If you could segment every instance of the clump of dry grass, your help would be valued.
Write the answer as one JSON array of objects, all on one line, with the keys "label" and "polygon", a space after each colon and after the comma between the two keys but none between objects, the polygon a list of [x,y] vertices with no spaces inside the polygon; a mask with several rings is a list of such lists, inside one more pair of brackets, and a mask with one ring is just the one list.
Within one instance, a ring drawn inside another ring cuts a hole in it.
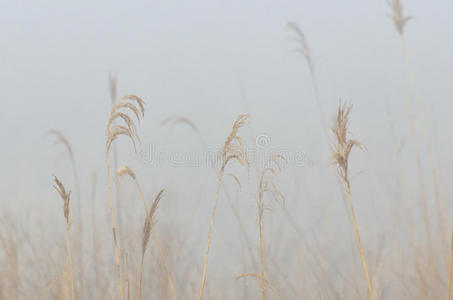
[{"label": "clump of dry grass", "polygon": [[204,261],[200,294],[200,300],[204,299],[203,298],[206,280],[208,261],[209,254],[216,211],[220,188],[221,187],[225,169],[228,163],[233,160],[237,161],[241,166],[246,166],[248,171],[250,163],[249,164],[243,139],[238,135],[238,131],[245,126],[249,118],[247,114],[243,114],[238,116],[238,117],[234,123],[231,131],[225,142],[223,147],[220,153],[221,167],[219,172],[214,204],[211,215],[211,219],[209,228],[208,239]]},{"label": "clump of dry grass", "polygon": [[55,175],[54,179],[55,183],[54,187],[60,196],[63,201],[63,212],[65,220],[66,225],[67,245],[67,250],[70,280],[71,286],[71,292],[72,300],[76,299],[75,298],[75,293],[73,273],[72,255],[71,250],[70,228],[71,224],[70,215],[70,192],[67,192],[64,186],[59,179]]},{"label": "clump of dry grass", "polygon": [[334,162],[337,166],[338,172],[345,185],[348,198],[350,211],[352,219],[356,239],[358,246],[363,269],[364,271],[370,300],[374,300],[374,295],[368,270],[361,241],[357,222],[352,201],[350,179],[348,170],[349,166],[349,156],[353,147],[357,147],[365,151],[364,145],[355,139],[350,139],[349,136],[348,126],[351,108],[351,105],[343,104],[340,102],[332,130],[334,134],[335,140],[333,147],[333,153],[332,155]]},{"label": "clump of dry grass", "polygon": [[[111,223],[116,261],[118,280],[118,284],[120,291],[120,296],[122,300],[124,299],[124,294],[121,276],[121,272],[119,252],[117,237],[117,231],[115,223],[115,216],[113,206],[113,198],[111,177],[110,156],[110,149],[113,142],[121,136],[127,136],[133,145],[136,151],[136,142],[139,141],[139,137],[137,133],[136,125],[132,119],[125,111],[133,112],[139,122],[144,115],[144,101],[136,95],[127,95],[122,97],[118,103],[113,106],[107,123],[106,136],[106,164],[108,179],[108,187],[110,207]],[[123,125],[117,125],[115,121],[123,121]]]}]

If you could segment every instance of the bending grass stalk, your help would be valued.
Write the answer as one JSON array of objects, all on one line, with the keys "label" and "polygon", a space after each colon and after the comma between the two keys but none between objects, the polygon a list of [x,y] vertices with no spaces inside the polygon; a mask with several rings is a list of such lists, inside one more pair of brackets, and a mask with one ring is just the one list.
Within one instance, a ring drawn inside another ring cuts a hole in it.
[{"label": "bending grass stalk", "polygon": [[350,180],[348,172],[349,164],[349,156],[351,151],[354,146],[359,148],[365,150],[363,144],[358,141],[348,137],[349,133],[348,129],[349,117],[352,106],[344,104],[340,102],[332,131],[335,137],[335,143],[333,146],[333,154],[332,156],[337,166],[338,172],[345,185],[348,199],[351,216],[352,217],[354,230],[360,254],[362,265],[365,275],[370,300],[374,300],[374,296],[370,278],[363,250],[356,218],[353,206],[351,193]]},{"label": "bending grass stalk", "polygon": [[450,248],[449,259],[448,276],[447,295],[447,300],[450,300],[451,290],[452,277],[453,259],[453,229],[452,231],[451,244]]},{"label": "bending grass stalk", "polygon": [[98,241],[97,237],[96,216],[95,210],[96,192],[96,184],[97,178],[96,173],[93,173],[92,181],[91,202],[91,210],[92,232],[92,239],[93,239],[92,243],[94,270],[94,277],[95,299],[100,299],[98,286],[100,275],[98,259]]},{"label": "bending grass stalk", "polygon": [[164,192],[164,188],[159,192],[155,198],[150,211],[148,209],[144,196],[143,191],[140,186],[134,172],[127,166],[123,166],[118,169],[116,176],[117,178],[121,178],[122,176],[127,175],[131,177],[135,183],[144,207],[146,215],[145,223],[143,227],[142,246],[142,252],[140,268],[139,281],[139,292],[138,299],[141,300],[142,290],[142,283],[143,273],[144,257],[149,239],[150,232],[152,235],[157,247],[163,267],[166,273],[170,288],[172,293],[173,299],[177,299],[174,287],[160,244],[158,237],[154,230],[153,221],[152,219],[157,209],[158,204]]},{"label": "bending grass stalk", "polygon": [[[81,217],[82,213],[82,204],[80,196],[80,188],[79,179],[75,157],[73,149],[71,144],[67,138],[59,131],[54,129],[51,129],[46,133],[55,137],[54,145],[60,144],[64,146],[69,157],[72,167],[76,198],[77,206],[77,212]],[[80,269],[78,273],[79,274],[78,279],[81,285],[79,290],[85,291],[85,283],[84,272],[83,265],[84,267],[83,253],[83,232],[84,234],[83,222],[79,222],[77,224],[79,236],[77,248],[82,249],[79,253],[78,258]]]},{"label": "bending grass stalk", "polygon": [[70,228],[71,224],[70,217],[70,208],[69,204],[70,200],[70,192],[66,192],[66,191],[62,183],[58,179],[57,177],[54,177],[55,184],[54,187],[59,194],[62,199],[64,204],[63,207],[63,211],[65,219],[66,227],[66,237],[68,261],[69,267],[69,271],[71,287],[71,292],[72,300],[76,299],[75,298],[75,293],[73,273],[72,253],[71,250]]},{"label": "bending grass stalk", "polygon": [[200,300],[204,299],[203,298],[206,281],[208,261],[211,241],[212,239],[213,228],[220,188],[222,184],[225,168],[230,160],[237,160],[242,166],[246,165],[248,170],[250,165],[245,150],[243,139],[237,135],[238,131],[248,122],[248,114],[243,114],[238,116],[238,117],[233,125],[231,132],[227,138],[222,149],[221,155],[222,163],[218,177],[218,181],[216,191],[211,217],[208,236],[208,240],[204,260],[204,262],[200,292]]},{"label": "bending grass stalk", "polygon": [[[411,138],[414,149],[420,189],[420,195],[422,202],[426,235],[428,245],[432,245],[428,209],[422,169],[420,154],[418,146],[415,124],[414,110],[410,90],[409,69],[409,65],[404,34],[404,28],[408,21],[413,18],[410,16],[404,16],[403,11],[403,6],[400,0],[391,0],[389,3],[392,9],[392,19],[400,37],[402,54],[403,63],[406,98],[410,121]],[[432,250],[429,256],[432,263]]]},{"label": "bending grass stalk", "polygon": [[206,249],[206,253],[205,253],[203,270],[201,287],[200,294],[200,300],[204,299],[203,298],[206,279],[207,271],[208,260],[210,248],[210,244],[212,239],[212,235],[215,216],[219,193],[221,185],[222,180],[223,178],[225,165],[222,165],[222,167],[219,174],[215,197],[214,204],[212,211],[210,224],[208,236],[208,241]]},{"label": "bending grass stalk", "polygon": [[361,241],[357,222],[353,206],[351,192],[350,185],[348,181],[347,186],[347,192],[349,203],[351,215],[353,221],[353,225],[355,234],[355,238],[356,238],[360,254],[360,256],[367,284],[368,291],[370,300],[374,300],[374,296],[373,292],[370,278],[365,258]]},{"label": "bending grass stalk", "polygon": [[[406,99],[409,115],[410,120],[410,124],[411,138],[415,153],[415,157],[417,169],[419,185],[420,189],[420,195],[422,202],[426,235],[427,239],[427,244],[432,245],[432,240],[430,230],[430,225],[427,202],[423,174],[423,170],[421,162],[421,158],[419,149],[418,144],[414,113],[414,109],[412,99],[409,88],[408,71],[408,61],[405,41],[404,37],[400,34],[401,42],[402,52],[404,67],[405,81]],[[430,257],[432,256],[430,253]]]},{"label": "bending grass stalk", "polygon": [[[265,279],[265,287],[272,291],[279,300],[282,300],[282,297],[281,297],[279,292]],[[253,277],[261,279],[261,275],[253,273],[245,273],[238,275],[235,279],[237,280],[243,278],[249,277]]]},{"label": "bending grass stalk", "polygon": [[[121,110],[131,112],[136,116],[138,121],[140,121],[140,117],[144,117],[144,101],[135,95],[126,95],[121,98],[119,103],[115,104],[112,108],[107,124],[106,135],[106,163],[108,182],[109,204],[111,219],[111,224],[113,237],[115,256],[118,279],[118,284],[120,291],[121,300],[124,300],[124,292],[121,277],[121,271],[119,250],[117,236],[117,232],[115,224],[115,218],[113,206],[113,198],[110,161],[110,150],[113,143],[119,136],[127,136],[133,145],[136,151],[136,141],[140,139],[137,134],[136,125],[130,116]],[[123,125],[116,125],[115,122],[117,120],[123,121]]]},{"label": "bending grass stalk", "polygon": [[118,284],[120,291],[120,296],[121,300],[124,300],[124,294],[121,277],[121,273],[119,253],[115,223],[115,217],[113,207],[113,197],[111,179],[111,175],[110,162],[108,152],[106,158],[106,162],[108,177],[108,184],[109,202],[109,206],[111,218],[111,225],[113,237],[115,257],[116,261],[116,265],[118,280]]},{"label": "bending grass stalk", "polygon": [[126,284],[127,296],[127,300],[130,300],[130,289],[129,272],[128,254],[126,251],[125,256],[126,274],[126,279],[125,277]]},{"label": "bending grass stalk", "polygon": [[[269,158],[267,165],[261,173],[258,189],[258,215],[259,237],[259,246],[260,268],[261,298],[264,300],[265,298],[265,285],[264,262],[263,220],[264,210],[265,210],[263,202],[264,193],[269,192],[273,195],[276,200],[281,200],[283,207],[284,205],[284,198],[283,196],[276,186],[272,178],[275,177],[281,169],[279,160],[287,161],[282,155],[276,154]],[[269,173],[274,177],[268,178],[267,174]]]},{"label": "bending grass stalk", "polygon": [[[143,196],[143,193],[137,181],[136,182],[137,186],[146,211],[146,217],[149,223],[149,227],[151,235],[156,245],[160,258],[163,267],[166,273],[167,278],[172,295],[173,299],[176,300],[177,298],[175,290],[164,256],[158,237],[154,229],[154,225],[152,221],[152,218],[157,208],[157,204],[162,196],[164,189],[162,189],[156,197],[155,202],[154,202],[150,212],[147,210],[147,206]],[[141,262],[140,277],[140,290],[139,294],[141,295],[142,272],[143,272],[144,251],[143,250]]]}]

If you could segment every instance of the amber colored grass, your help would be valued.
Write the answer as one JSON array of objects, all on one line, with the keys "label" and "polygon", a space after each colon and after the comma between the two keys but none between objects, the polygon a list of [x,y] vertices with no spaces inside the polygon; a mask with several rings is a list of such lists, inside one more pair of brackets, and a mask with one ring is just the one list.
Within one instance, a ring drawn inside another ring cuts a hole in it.
[{"label": "amber colored grass", "polygon": [[233,160],[238,161],[242,166],[246,165],[249,169],[249,162],[245,150],[243,139],[237,135],[240,128],[242,128],[246,123],[248,119],[248,115],[244,114],[238,117],[233,125],[231,132],[227,138],[220,154],[222,164],[219,172],[214,204],[211,215],[208,237],[208,239],[204,261],[200,294],[200,300],[203,299],[205,287],[207,272],[209,254],[212,237],[214,221],[215,219],[216,209],[225,169],[228,163]]},{"label": "amber colored grass", "polygon": [[71,294],[72,300],[76,299],[75,298],[74,278],[73,275],[73,267],[71,247],[70,228],[71,224],[70,215],[70,192],[67,192],[64,186],[58,178],[54,177],[55,184],[54,187],[60,196],[63,201],[63,212],[65,220],[66,229],[67,243],[67,253],[68,257],[69,271],[71,287]]}]

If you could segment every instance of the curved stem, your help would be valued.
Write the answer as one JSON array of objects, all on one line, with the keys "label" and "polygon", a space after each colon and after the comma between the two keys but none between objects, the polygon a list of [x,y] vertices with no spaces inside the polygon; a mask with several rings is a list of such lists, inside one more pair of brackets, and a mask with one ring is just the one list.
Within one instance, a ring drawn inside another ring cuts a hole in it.
[{"label": "curved stem", "polygon": [[113,198],[111,178],[110,162],[109,158],[109,154],[107,151],[106,156],[106,164],[108,176],[108,184],[109,200],[111,219],[111,225],[113,237],[114,247],[115,252],[116,264],[118,279],[118,283],[120,291],[120,296],[121,300],[124,300],[124,294],[122,282],[121,277],[121,273],[119,253],[119,249],[118,245],[117,238],[115,223],[115,219],[113,207]]},{"label": "curved stem", "polygon": [[347,192],[352,220],[353,220],[353,224],[355,235],[357,242],[360,254],[360,256],[367,284],[368,289],[369,297],[370,300],[374,300],[374,296],[367,266],[360,237],[356,218],[353,206],[351,192],[350,186],[349,182],[346,182]]},{"label": "curved stem", "polygon": [[[155,233],[153,224],[151,221],[151,234],[153,238],[157,248],[164,269],[166,273],[168,282],[169,284],[173,299],[175,300],[177,299],[176,294],[172,280],[162,251],[159,240],[156,233]],[[141,199],[146,213],[146,218],[150,218],[149,213],[147,205],[144,196],[143,192],[137,180],[134,180]],[[142,288],[141,289],[142,283],[143,262],[144,260],[144,252],[142,255],[140,270],[139,298],[138,299],[140,300]]]},{"label": "curved stem", "polygon": [[212,211],[210,224],[208,236],[208,239],[204,261],[203,271],[202,278],[200,293],[200,300],[204,299],[203,298],[205,286],[207,270],[208,261],[210,246],[211,241],[215,216],[217,203],[218,201],[219,193],[223,177],[225,166],[225,164],[223,164],[220,170],[220,172],[218,177],[218,181],[214,203],[213,209]]},{"label": "curved stem", "polygon": [[76,299],[75,298],[75,294],[74,281],[73,274],[72,257],[71,248],[69,226],[70,228],[70,224],[67,223],[66,225],[67,237],[67,249],[68,255],[69,267],[71,286],[71,290],[72,300]]}]

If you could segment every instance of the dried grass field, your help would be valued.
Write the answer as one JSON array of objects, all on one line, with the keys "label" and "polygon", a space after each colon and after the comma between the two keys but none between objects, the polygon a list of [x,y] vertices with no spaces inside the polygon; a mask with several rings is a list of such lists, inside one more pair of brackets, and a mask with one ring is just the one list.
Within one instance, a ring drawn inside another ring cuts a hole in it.
[{"label": "dried grass field", "polygon": [[[285,35],[279,46],[267,44],[245,31],[242,44],[230,52],[254,63],[242,69],[227,59],[219,60],[210,49],[222,39],[223,47],[235,39],[227,30],[193,45],[183,33],[200,20],[209,20],[209,13],[193,20],[193,25],[169,27],[174,34],[160,34],[159,26],[153,27],[155,53],[147,55],[144,42],[124,28],[130,40],[116,38],[122,31],[114,29],[102,50],[122,71],[109,72],[95,64],[104,58],[75,49],[72,56],[63,57],[64,43],[44,46],[47,33],[41,30],[34,41],[55,59],[41,62],[33,47],[20,50],[29,54],[15,57],[12,50],[5,55],[5,78],[18,78],[14,83],[3,85],[8,99],[2,99],[2,195],[0,205],[0,299],[371,299],[451,299],[453,252],[452,193],[451,124],[451,56],[447,62],[443,55],[451,49],[451,20],[438,16],[438,32],[430,28],[406,34],[421,19],[407,12],[417,1],[390,0],[379,4],[385,9],[368,19],[384,26],[360,40],[360,21],[348,29],[355,38],[338,44],[339,49],[315,46],[324,39],[337,44],[336,31],[343,39],[336,19],[317,17],[332,34],[310,38],[315,23],[292,21],[290,15],[278,29],[259,28],[264,35]],[[92,40],[88,50],[97,53],[95,31],[105,27],[100,22],[84,35]],[[220,67],[231,68],[235,82],[214,79]],[[148,21],[135,16],[133,10],[115,12],[136,22],[138,31]],[[64,74],[54,74],[53,85],[40,84],[61,61]],[[158,46],[163,41],[180,48],[173,57]],[[390,40],[394,48],[374,49],[372,40]],[[116,58],[107,50],[121,44],[127,56]],[[178,64],[203,48],[207,50],[189,65]],[[86,60],[91,64],[71,78],[72,68]],[[259,48],[260,61],[247,51],[249,42]],[[84,77],[92,79],[101,74],[85,92]],[[222,29],[233,23],[211,17]],[[234,8],[229,16],[245,22]],[[37,63],[28,66],[18,67],[21,60]],[[83,10],[76,20],[90,20]],[[432,11],[445,10],[436,2]],[[118,15],[112,15],[113,22],[122,22]],[[262,15],[272,20],[271,10]],[[152,65],[141,58],[149,55]],[[32,86],[22,86],[17,82],[28,82]],[[286,68],[266,68],[275,64]],[[213,96],[213,101],[198,100]],[[353,49],[349,57],[344,49]],[[50,5],[41,12],[51,12]],[[205,65],[203,59],[214,62]]]}]

